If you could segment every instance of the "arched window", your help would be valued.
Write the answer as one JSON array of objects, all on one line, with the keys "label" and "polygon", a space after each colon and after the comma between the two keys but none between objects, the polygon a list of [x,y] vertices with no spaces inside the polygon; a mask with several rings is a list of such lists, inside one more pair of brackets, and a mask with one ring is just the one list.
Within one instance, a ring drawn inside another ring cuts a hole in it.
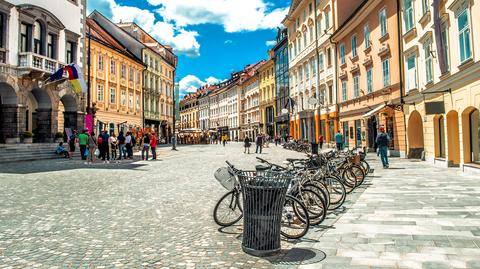
[{"label": "arched window", "polygon": [[469,115],[469,119],[470,135],[470,150],[471,158],[472,162],[480,163],[480,119],[479,114],[480,114],[478,109],[474,109]]}]

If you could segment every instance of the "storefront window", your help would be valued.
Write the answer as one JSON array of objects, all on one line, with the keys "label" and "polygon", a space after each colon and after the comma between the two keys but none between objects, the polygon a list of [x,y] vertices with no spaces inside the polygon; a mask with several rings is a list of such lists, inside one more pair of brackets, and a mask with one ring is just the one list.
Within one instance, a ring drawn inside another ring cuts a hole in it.
[{"label": "storefront window", "polygon": [[348,148],[349,144],[349,129],[348,122],[343,122],[342,124],[343,134],[345,142],[344,141],[344,146]]},{"label": "storefront window", "polygon": [[334,141],[335,136],[334,119],[330,119],[329,122],[329,132],[330,140],[333,141]]},{"label": "storefront window", "polygon": [[355,145],[357,148],[361,147],[362,142],[361,135],[361,121],[359,120],[355,120]]}]

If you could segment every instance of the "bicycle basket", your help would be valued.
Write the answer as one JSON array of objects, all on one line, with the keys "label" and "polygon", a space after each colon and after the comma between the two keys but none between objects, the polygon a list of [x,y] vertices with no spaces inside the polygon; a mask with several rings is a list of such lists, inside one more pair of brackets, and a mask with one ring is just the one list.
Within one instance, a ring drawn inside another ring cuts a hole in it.
[{"label": "bicycle basket", "polygon": [[229,191],[233,190],[234,188],[237,184],[237,180],[234,174],[226,167],[221,167],[214,172],[214,176],[219,183],[226,189]]},{"label": "bicycle basket", "polygon": [[349,157],[349,162],[355,164],[360,164],[360,156],[358,155],[354,155],[356,156]]}]

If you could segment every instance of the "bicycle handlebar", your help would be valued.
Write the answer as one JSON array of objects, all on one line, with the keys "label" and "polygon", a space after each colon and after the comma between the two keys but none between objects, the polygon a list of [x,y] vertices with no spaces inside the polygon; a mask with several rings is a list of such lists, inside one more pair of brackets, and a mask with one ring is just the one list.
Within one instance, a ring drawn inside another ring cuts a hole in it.
[{"label": "bicycle handlebar", "polygon": [[225,161],[228,166],[232,168],[234,168],[234,166],[227,160]]}]

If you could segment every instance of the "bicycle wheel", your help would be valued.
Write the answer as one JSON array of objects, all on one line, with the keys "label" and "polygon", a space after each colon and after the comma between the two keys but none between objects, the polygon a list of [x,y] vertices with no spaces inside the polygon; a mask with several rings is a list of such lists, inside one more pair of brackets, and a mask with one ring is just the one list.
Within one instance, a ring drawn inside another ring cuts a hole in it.
[{"label": "bicycle wheel", "polygon": [[352,173],[355,177],[355,179],[356,183],[355,188],[363,184],[366,174],[361,165],[354,164],[351,168]]},{"label": "bicycle wheel", "polygon": [[231,226],[238,222],[243,216],[243,212],[242,205],[240,199],[241,193],[236,190],[232,190],[224,195],[217,203],[214,209],[213,213],[214,221],[220,226],[226,227]]},{"label": "bicycle wheel", "polygon": [[326,208],[328,208],[330,204],[330,196],[326,187],[322,182],[318,181],[312,181],[309,181],[303,184],[303,188],[306,189],[310,188],[310,189],[318,194],[322,197],[325,204]]},{"label": "bicycle wheel", "polygon": [[360,164],[363,169],[365,173],[365,175],[368,175],[370,171],[370,165],[364,160],[363,159],[360,163]]},{"label": "bicycle wheel", "polygon": [[310,189],[302,189],[295,197],[300,200],[307,209],[309,217],[310,224],[315,225],[320,224],[325,219],[327,211],[325,203],[322,197],[316,192]]},{"label": "bicycle wheel", "polygon": [[305,206],[297,199],[292,196],[287,195],[285,199],[285,203],[283,209],[281,223],[281,235],[289,239],[298,239],[304,236],[308,231],[310,223],[309,221],[308,212]]},{"label": "bicycle wheel", "polygon": [[330,195],[330,203],[328,207],[329,210],[334,210],[342,206],[346,198],[346,190],[344,184],[338,178],[331,176],[329,176],[324,179],[325,184],[327,187],[328,192]]}]

